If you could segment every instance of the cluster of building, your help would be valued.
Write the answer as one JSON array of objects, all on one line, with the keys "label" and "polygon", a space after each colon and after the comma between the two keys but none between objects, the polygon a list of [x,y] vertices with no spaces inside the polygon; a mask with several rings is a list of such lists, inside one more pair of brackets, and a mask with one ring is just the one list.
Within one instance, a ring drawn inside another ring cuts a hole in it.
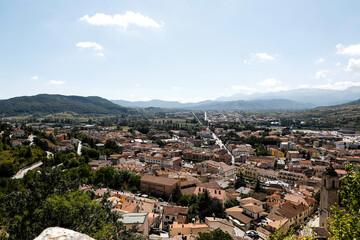
[{"label": "cluster of building", "polygon": [[[287,231],[292,227],[296,228],[306,224],[310,218],[318,218],[318,226],[314,228],[314,234],[324,235],[321,229],[326,228],[326,221],[331,205],[338,201],[337,193],[340,179],[346,175],[345,166],[349,163],[354,163],[357,168],[360,163],[360,137],[349,131],[325,132],[304,131],[300,132],[292,131],[284,135],[281,130],[236,131],[228,128],[215,128],[213,132],[206,126],[193,136],[184,130],[173,130],[170,134],[159,131],[154,134],[165,144],[159,145],[156,141],[150,140],[148,136],[137,131],[133,131],[88,127],[78,132],[98,141],[96,148],[102,149],[107,140],[115,141],[122,149],[121,153],[108,156],[103,155],[89,163],[94,170],[104,167],[134,170],[140,177],[140,194],[135,195],[130,193],[111,191],[109,200],[113,203],[113,208],[123,216],[120,220],[131,230],[136,223],[137,232],[149,238],[177,239],[184,236],[190,239],[202,232],[206,232],[219,228],[235,237],[244,237],[244,231],[254,230],[261,236],[265,238],[275,231]],[[225,209],[226,218],[206,217],[204,222],[188,218],[188,208],[169,204],[176,188],[180,188],[182,195],[198,195],[208,191],[211,197],[218,199]],[[55,135],[58,145],[52,147],[60,152],[65,147],[74,148],[78,143],[77,139],[68,139],[67,129],[59,129]],[[255,137],[275,140],[276,144],[264,145],[267,154],[260,156],[255,146],[247,143],[246,139]],[[222,143],[220,138],[230,132],[237,134],[242,140]],[[320,203],[315,200],[315,195],[321,190]],[[12,134],[21,139],[21,131],[17,130]],[[235,206],[226,208],[228,202],[236,202]],[[101,195],[108,190],[100,189],[95,193]],[[55,133],[52,129],[45,128],[44,132]],[[232,121],[239,115],[233,115]]]}]

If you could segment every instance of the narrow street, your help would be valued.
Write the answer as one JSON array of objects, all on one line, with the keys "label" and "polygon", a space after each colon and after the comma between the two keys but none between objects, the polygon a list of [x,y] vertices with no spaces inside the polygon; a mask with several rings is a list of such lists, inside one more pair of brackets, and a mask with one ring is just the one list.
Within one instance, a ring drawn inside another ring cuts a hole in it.
[{"label": "narrow street", "polygon": [[[213,139],[217,140],[216,141],[216,143],[220,148],[225,149],[226,149],[229,155],[230,155],[232,159],[231,161],[233,165],[235,162],[235,157],[233,155],[227,148],[223,143],[220,138],[218,138],[216,134],[210,130],[209,126],[207,126],[207,130],[211,131]],[[194,112],[192,112],[195,118],[196,118],[200,125],[204,125],[202,123]],[[204,116],[205,120],[207,119],[207,115],[205,111],[204,113]]]},{"label": "narrow street", "polygon": [[82,143],[80,140],[78,146],[77,151],[77,153],[80,157],[82,153],[81,151],[82,147]]},{"label": "narrow street", "polygon": [[41,162],[37,162],[30,166],[24,168],[18,171],[12,178],[13,179],[19,179],[24,177],[27,172],[41,166],[44,163],[40,161]]}]

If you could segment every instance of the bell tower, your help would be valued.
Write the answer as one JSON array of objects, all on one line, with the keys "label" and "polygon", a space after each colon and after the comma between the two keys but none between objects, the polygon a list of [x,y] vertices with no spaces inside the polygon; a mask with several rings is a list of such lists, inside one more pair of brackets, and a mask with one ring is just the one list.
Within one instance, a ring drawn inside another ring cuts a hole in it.
[{"label": "bell tower", "polygon": [[327,220],[330,215],[330,211],[331,207],[339,202],[338,189],[339,191],[339,177],[332,165],[330,165],[322,175],[321,185],[320,200],[320,226],[318,227],[327,227]]}]

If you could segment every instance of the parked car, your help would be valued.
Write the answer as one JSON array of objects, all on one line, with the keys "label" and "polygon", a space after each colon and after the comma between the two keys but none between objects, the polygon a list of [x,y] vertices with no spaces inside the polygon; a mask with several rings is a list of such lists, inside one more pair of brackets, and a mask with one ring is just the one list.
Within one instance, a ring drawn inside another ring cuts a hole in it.
[{"label": "parked car", "polygon": [[250,230],[245,232],[245,236],[247,236],[253,238],[258,238],[259,237],[258,233],[254,230]]}]

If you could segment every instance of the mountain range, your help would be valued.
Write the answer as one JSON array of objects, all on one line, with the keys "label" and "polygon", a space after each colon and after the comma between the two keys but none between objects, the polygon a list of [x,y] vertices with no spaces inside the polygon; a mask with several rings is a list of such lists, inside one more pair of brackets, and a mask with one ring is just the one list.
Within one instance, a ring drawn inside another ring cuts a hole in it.
[{"label": "mountain range", "polygon": [[240,93],[227,97],[221,97],[214,100],[210,100],[194,103],[183,103],[176,101],[153,100],[147,101],[137,101],[133,102],[124,100],[113,100],[111,101],[122,106],[128,107],[145,108],[150,107],[188,109],[197,110],[203,109],[212,110],[219,110],[223,109],[228,110],[232,109],[233,110],[239,109],[246,110],[261,110],[265,109],[272,110],[294,110],[307,109],[319,106],[329,106],[341,104],[360,99],[360,87],[352,87],[345,90],[308,89],[296,89],[285,91],[261,93],[256,93],[248,95]]},{"label": "mountain range", "polygon": [[[215,100],[209,100],[196,103],[182,103],[174,101],[169,101],[157,100],[133,102],[122,100],[116,100],[110,101],[100,97],[92,96],[88,97],[41,94],[34,96],[27,96],[11,98],[6,100],[0,100],[0,116],[39,115],[45,115],[66,112],[70,112],[78,114],[97,115],[111,115],[130,114],[140,111],[134,108],[155,108],[160,110],[171,109],[194,110],[229,110],[252,111],[269,111],[306,110],[310,110],[312,115],[319,111],[336,111],[336,109],[345,109],[349,110],[351,105],[351,111],[358,111],[360,104],[359,88],[353,88],[342,91],[328,90],[295,90],[272,93],[257,94],[257,97],[265,99],[239,100],[230,100],[240,97],[239,95],[227,98],[223,98]],[[246,96],[251,99],[255,94]],[[282,96],[292,99],[282,98],[276,98]],[[321,108],[317,106],[323,104]],[[302,95],[303,99],[299,99]],[[291,100],[296,99],[299,101]]]},{"label": "mountain range", "polygon": [[341,104],[360,99],[360,87],[351,87],[344,90],[338,90],[316,89],[295,89],[284,91],[261,93],[255,93],[247,95],[241,93],[233,95],[229,97],[221,97],[216,99],[216,101],[226,101],[245,100],[272,99],[286,99],[294,101],[301,103],[310,104],[317,106],[328,106]]},{"label": "mountain range", "polygon": [[268,100],[258,100],[246,101],[242,100],[234,101],[215,101],[209,100],[196,103],[182,103],[174,101],[153,100],[149,101],[143,101],[133,102],[122,100],[113,100],[114,103],[124,106],[128,107],[143,108],[155,107],[160,108],[177,109],[196,110],[231,110],[254,111],[277,110],[298,110],[309,109],[315,107],[315,105],[301,103],[285,99],[270,99]]}]

